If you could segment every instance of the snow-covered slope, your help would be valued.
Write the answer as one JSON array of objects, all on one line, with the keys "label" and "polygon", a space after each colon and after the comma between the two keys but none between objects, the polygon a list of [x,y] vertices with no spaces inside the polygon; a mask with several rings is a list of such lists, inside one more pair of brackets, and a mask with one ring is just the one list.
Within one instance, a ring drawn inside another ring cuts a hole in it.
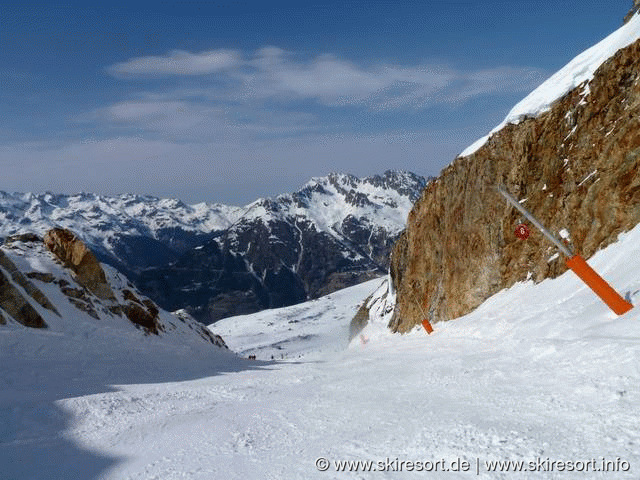
[{"label": "snow-covered slope", "polygon": [[224,340],[230,349],[245,357],[253,355],[259,360],[282,359],[316,358],[345,350],[349,344],[350,330],[350,322],[365,299],[382,284],[386,285],[386,279],[375,279],[333,293],[315,300],[288,307],[268,310],[250,315],[231,317],[219,321],[209,326],[211,331],[231,341]]},{"label": "snow-covered slope", "polygon": [[[426,478],[635,479],[640,465],[640,417],[636,414],[640,398],[640,314],[637,308],[617,318],[570,271],[554,280],[521,283],[490,298],[478,310],[460,319],[437,324],[431,337],[419,328],[405,335],[391,335],[386,328],[384,315],[374,319],[346,350],[335,352],[337,332],[345,332],[347,320],[340,312],[357,307],[383,280],[310,303],[296,317],[291,309],[252,315],[253,335],[243,326],[228,341],[242,352],[279,343],[293,360],[283,362],[207,359],[187,351],[161,355],[153,342],[136,350],[137,357],[108,342],[92,345],[78,340],[70,345],[51,331],[26,336],[23,329],[0,327],[0,462],[6,479],[46,478],[53,479],[193,479]],[[592,258],[589,263],[635,304],[640,300],[640,226]],[[319,333],[314,343],[287,333],[285,323],[294,320],[300,333]],[[336,473],[341,461],[358,462],[359,473]],[[400,462],[422,462],[420,467],[404,465],[400,474]],[[457,466],[468,471],[450,471]]]},{"label": "snow-covered slope", "polygon": [[589,91],[588,82],[592,79],[595,72],[602,64],[619,50],[631,44],[640,39],[640,14],[635,14],[627,23],[600,42],[579,55],[552,76],[521,101],[513,107],[505,119],[486,136],[481,138],[465,149],[459,156],[463,157],[471,155],[484,145],[491,135],[501,130],[508,124],[517,124],[524,118],[528,116],[536,116],[548,110],[553,102],[580,85],[585,84],[585,97]]}]

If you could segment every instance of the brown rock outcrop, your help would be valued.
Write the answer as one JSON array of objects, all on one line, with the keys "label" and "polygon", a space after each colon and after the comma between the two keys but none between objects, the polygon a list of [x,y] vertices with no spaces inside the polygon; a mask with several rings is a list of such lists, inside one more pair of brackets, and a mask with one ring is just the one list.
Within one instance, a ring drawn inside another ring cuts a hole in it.
[{"label": "brown rock outcrop", "polygon": [[44,238],[44,242],[47,247],[65,266],[69,268],[75,273],[77,282],[85,287],[100,299],[107,300],[115,300],[115,296],[107,281],[104,271],[95,256],[80,239],[68,230],[59,228],[48,231]]},{"label": "brown rock outcrop", "polygon": [[[46,328],[47,325],[41,316],[25,298],[22,294],[11,282],[0,268],[0,308],[15,320],[25,326],[35,328]],[[0,317],[4,318],[0,312]]]},{"label": "brown rock outcrop", "polygon": [[0,251],[0,267],[4,268],[11,277],[11,279],[39,304],[43,307],[55,313],[59,316],[59,312],[49,300],[33,283],[23,276],[16,266],[4,253]]},{"label": "brown rock outcrop", "polygon": [[[117,298],[108,282],[104,271],[95,256],[81,240],[67,229],[51,229],[44,237],[44,242],[48,249],[67,267],[73,271],[77,282],[101,300],[105,300],[112,303],[107,307],[113,313],[119,315],[123,314],[133,323],[148,332],[158,334],[162,329],[158,316],[159,310],[155,304],[148,299],[140,300],[129,290],[123,290],[124,304],[118,304]],[[66,287],[61,285],[61,289],[73,305],[97,319],[99,318],[95,305],[83,290]]]},{"label": "brown rock outcrop", "polygon": [[134,324],[144,328],[148,332],[158,334],[162,327],[158,319],[159,309],[151,300],[147,299],[140,300],[132,291],[126,289],[122,291],[123,297],[128,302],[120,307],[121,310],[127,317]]},{"label": "brown rock outcrop", "polygon": [[519,241],[512,233],[521,217],[497,194],[495,185],[502,184],[517,197],[553,232],[566,228],[570,233],[576,251],[588,258],[599,249],[614,241],[619,233],[630,229],[640,222],[640,40],[619,52],[601,66],[588,86],[582,85],[555,102],[550,110],[534,118],[529,118],[516,125],[509,125],[495,134],[473,155],[457,159],[426,187],[409,216],[407,229],[395,246],[391,260],[391,276],[398,295],[398,302],[390,326],[395,331],[405,332],[421,321],[419,301],[433,322],[451,319],[470,312],[492,294],[530,276],[536,281],[557,276],[566,270],[564,261],[551,259],[554,251],[535,228],[527,241]]}]

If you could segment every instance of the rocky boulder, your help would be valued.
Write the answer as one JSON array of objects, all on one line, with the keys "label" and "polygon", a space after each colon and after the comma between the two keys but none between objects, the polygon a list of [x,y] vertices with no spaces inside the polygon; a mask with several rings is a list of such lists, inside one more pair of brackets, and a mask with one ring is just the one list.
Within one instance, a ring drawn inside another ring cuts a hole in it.
[{"label": "rocky boulder", "polygon": [[[25,326],[35,328],[45,328],[48,326],[41,316],[31,304],[16,285],[20,286],[26,293],[30,295],[41,305],[57,313],[56,309],[50,303],[42,293],[28,280],[24,278],[13,263],[1,250],[0,252],[0,309],[4,310],[9,316],[19,323]],[[0,311],[0,323],[6,323],[4,317]]]},{"label": "rocky boulder", "polygon": [[44,242],[47,247],[66,267],[71,269],[75,273],[78,283],[85,287],[100,299],[107,300],[115,300],[115,296],[108,283],[104,271],[95,256],[81,240],[72,232],[67,229],[56,228],[48,231],[44,237]]}]

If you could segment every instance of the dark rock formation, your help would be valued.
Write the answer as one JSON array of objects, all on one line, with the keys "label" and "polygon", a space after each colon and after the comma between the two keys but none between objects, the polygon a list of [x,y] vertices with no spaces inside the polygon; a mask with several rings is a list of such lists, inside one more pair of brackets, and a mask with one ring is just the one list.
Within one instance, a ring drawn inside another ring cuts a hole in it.
[{"label": "dark rock formation", "polygon": [[[1,268],[0,270],[0,308],[15,320],[25,326],[33,328],[46,328],[47,326],[45,322],[40,315],[30,303],[26,300],[22,294],[11,282]],[[5,323],[1,312],[2,320],[0,323]]]},{"label": "dark rock formation", "polygon": [[42,238],[34,233],[25,233],[23,234],[11,235],[7,237],[4,241],[5,244],[9,245],[15,242],[27,243],[42,242]]},{"label": "dark rock formation", "polygon": [[511,124],[495,134],[474,154],[456,160],[442,171],[439,178],[427,185],[409,216],[407,230],[396,244],[392,256],[391,275],[398,294],[398,302],[390,327],[396,331],[405,332],[421,321],[419,300],[433,322],[455,318],[471,311],[492,294],[530,276],[536,281],[562,274],[567,269],[563,261],[552,257],[554,251],[535,228],[527,241],[518,240],[513,233],[515,226],[523,219],[496,193],[496,184],[502,184],[551,230],[556,232],[565,227],[569,231],[576,251],[588,258],[599,249],[614,241],[619,233],[631,229],[640,221],[640,40],[618,52],[598,69],[588,87],[581,85],[555,102],[549,111],[515,125]]},{"label": "dark rock formation", "polygon": [[39,304],[43,307],[59,315],[58,311],[45,295],[31,282],[26,278],[22,274],[18,269],[15,264],[13,264],[1,250],[0,252],[0,266],[10,275],[11,279]]},{"label": "dark rock formation", "polygon": [[53,283],[55,279],[55,278],[51,273],[45,272],[46,273],[40,272],[30,272],[26,273],[26,277],[38,280],[44,283]]}]

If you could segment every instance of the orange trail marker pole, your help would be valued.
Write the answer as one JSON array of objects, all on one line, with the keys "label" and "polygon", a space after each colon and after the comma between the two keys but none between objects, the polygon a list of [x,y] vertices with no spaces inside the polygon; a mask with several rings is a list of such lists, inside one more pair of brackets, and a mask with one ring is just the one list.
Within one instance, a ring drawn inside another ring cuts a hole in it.
[{"label": "orange trail marker pole", "polygon": [[434,331],[433,328],[428,320],[428,319],[425,318],[422,322],[422,325],[428,334],[430,334]]},{"label": "orange trail marker pole", "polygon": [[607,306],[618,315],[622,315],[632,309],[634,306],[625,300],[596,272],[587,263],[580,255],[574,255],[569,248],[552,235],[541,223],[512,196],[501,186],[497,186],[498,190],[505,198],[508,202],[518,210],[534,225],[542,232],[544,236],[554,244],[567,257],[566,264],[576,275],[600,297]]},{"label": "orange trail marker pole", "polygon": [[414,299],[423,316],[422,326],[423,326],[427,333],[428,334],[430,335],[434,330],[427,317],[422,306],[417,300],[415,293],[412,292],[414,297]]},{"label": "orange trail marker pole", "polygon": [[632,309],[633,305],[628,302],[624,299],[596,272],[588,265],[584,258],[579,255],[576,255],[566,261],[566,265],[575,273],[618,315],[622,315]]}]

